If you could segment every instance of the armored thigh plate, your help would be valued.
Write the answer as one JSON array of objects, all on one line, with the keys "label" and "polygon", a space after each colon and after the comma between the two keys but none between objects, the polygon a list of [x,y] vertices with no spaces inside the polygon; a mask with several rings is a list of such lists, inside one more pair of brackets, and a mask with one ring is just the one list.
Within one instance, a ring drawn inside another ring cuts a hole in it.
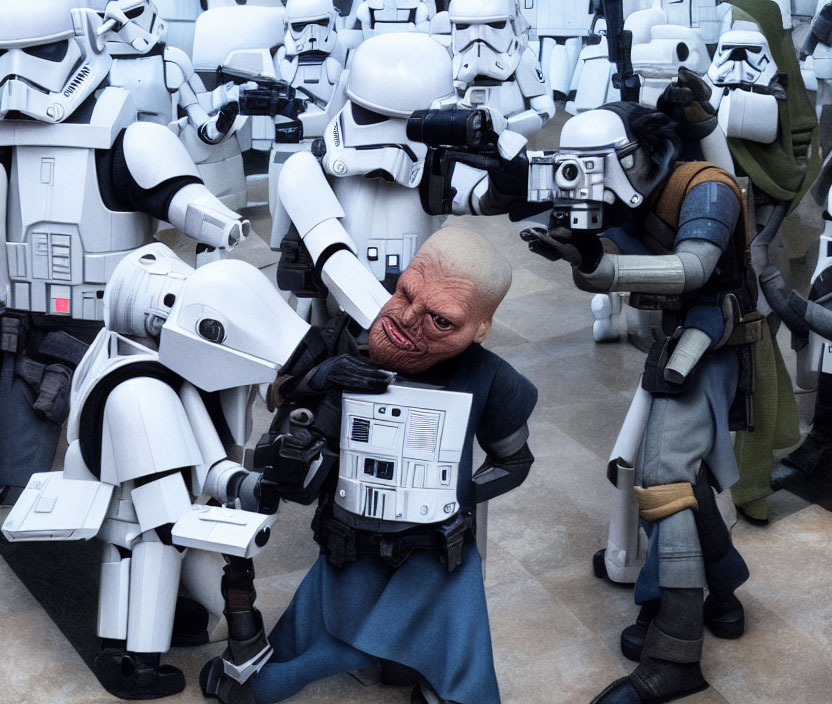
[{"label": "armored thigh plate", "polygon": [[335,501],[338,506],[355,515],[399,523],[426,524],[444,521],[458,512],[457,483],[471,405],[470,394],[409,386],[393,385],[382,395],[343,394],[339,478]]}]

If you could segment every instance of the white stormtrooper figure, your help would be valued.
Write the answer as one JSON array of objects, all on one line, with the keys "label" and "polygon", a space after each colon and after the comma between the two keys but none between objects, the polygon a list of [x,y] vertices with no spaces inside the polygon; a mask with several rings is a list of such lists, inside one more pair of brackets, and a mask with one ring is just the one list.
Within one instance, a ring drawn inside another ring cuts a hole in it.
[{"label": "white stormtrooper figure", "polygon": [[807,65],[811,60],[814,80],[816,84],[816,109],[818,120],[820,120],[824,106],[832,104],[832,4],[826,0],[818,0],[816,11],[812,23],[809,35],[801,53],[801,57]]},{"label": "white stormtrooper figure", "polygon": [[515,0],[452,0],[449,9],[452,32],[454,63],[454,82],[461,107],[470,109],[483,108],[489,109],[495,122],[503,122],[498,131],[504,126],[527,137],[538,131],[556,112],[550,86],[534,53],[528,48],[526,38],[523,33],[526,26],[524,18],[518,12]]},{"label": "white stormtrooper figure", "polygon": [[331,0],[288,0],[284,14],[286,31],[283,45],[278,49],[274,59],[276,75],[291,85],[306,102],[306,107],[298,116],[297,122],[282,116],[275,117],[275,142],[269,162],[270,204],[272,216],[271,247],[276,250],[291,223],[276,192],[280,172],[287,158],[295,152],[310,149],[313,141],[322,136],[328,123],[341,108],[345,100],[342,78],[349,48],[343,37],[347,33],[338,31],[336,23],[338,16]]},{"label": "white stormtrooper figure", "polygon": [[413,32],[429,32],[432,14],[431,9],[425,0],[361,0],[353,9],[345,20],[345,27],[349,29],[359,29],[365,39],[384,33]]},{"label": "white stormtrooper figure", "polygon": [[[211,247],[230,250],[247,232],[250,224],[215,198],[204,185],[184,146],[166,127],[137,121],[136,109],[127,90],[105,85],[112,60],[106,51],[101,17],[80,0],[4,2],[0,6],[0,232],[5,245],[0,263],[0,295],[6,307],[2,318],[4,370],[0,407],[4,437],[0,443],[0,485],[24,487],[31,471],[49,469],[65,411],[65,397],[71,372],[84,350],[79,338],[89,342],[102,321],[104,285],[123,256],[153,239],[152,217],[172,223],[178,230]],[[14,370],[24,363],[38,363],[41,371],[26,378]],[[64,341],[53,345],[42,338],[51,330]]]},{"label": "white stormtrooper figure", "polygon": [[[67,451],[62,472],[35,473],[2,527],[11,541],[100,539],[105,543],[99,595],[98,632],[103,648],[95,663],[96,674],[107,691],[122,698],[143,699],[167,696],[185,688],[181,671],[159,663],[161,653],[169,649],[180,575],[194,550],[250,558],[265,546],[273,519],[274,504],[265,508],[259,473],[250,473],[232,458],[233,447],[244,445],[251,430],[251,404],[258,385],[271,383],[309,330],[263,274],[244,261],[216,260],[194,271],[161,243],[150,244],[131,253],[119,263],[105,291],[106,324],[82,360],[73,380]],[[263,665],[271,652],[260,621],[243,638],[253,637],[243,654],[233,646],[239,625],[227,614],[233,653],[228,664],[242,680]],[[219,592],[219,572],[202,575],[215,583],[202,586]],[[221,441],[219,427],[228,427],[233,441]],[[222,505],[205,504],[209,497]]]},{"label": "white stormtrooper figure", "polygon": [[[324,131],[325,152],[320,164],[310,152],[299,152],[288,159],[281,172],[278,186],[280,199],[295,226],[303,245],[288,251],[289,238],[284,239],[278,284],[299,294],[299,313],[312,317],[312,302],[326,295],[307,275],[304,259],[320,272],[323,263],[323,281],[342,307],[343,287],[350,282],[333,279],[327,270],[333,258],[352,256],[378,280],[391,284],[408,265],[421,244],[441,223],[423,210],[418,187],[424,174],[427,146],[407,138],[408,119],[414,111],[435,108],[451,109],[455,104],[451,60],[445,48],[423,33],[385,34],[367,40],[354,52],[346,87],[347,103]],[[375,316],[353,316],[365,328]],[[300,277],[293,282],[289,279],[294,268]],[[464,200],[468,194],[461,191],[459,197]],[[412,70],[416,64],[422,68],[417,72]],[[342,250],[334,251],[336,241]]]},{"label": "white stormtrooper figure", "polygon": [[137,106],[140,120],[151,121],[171,128],[182,140],[195,163],[206,186],[227,206],[235,209],[247,206],[246,184],[240,145],[236,132],[243,119],[236,120],[233,109],[238,98],[238,89],[231,84],[220,86],[210,93],[195,72],[189,56],[183,51],[166,43],[167,25],[159,18],[157,9],[150,0],[97,0],[93,5],[102,12],[105,22],[112,24],[114,29],[108,37],[107,50],[114,59],[110,74],[110,85],[127,88]]},{"label": "white stormtrooper figure", "polygon": [[[654,0],[648,6],[627,12],[624,29],[633,33],[631,54],[634,72],[641,76],[642,90],[641,101],[652,105],[681,66],[702,74],[708,68],[709,60],[707,42],[690,11],[690,3],[685,3],[687,12],[680,12],[680,5]],[[569,101],[565,107],[568,112],[576,114],[620,98],[612,83],[612,76],[617,67],[609,61],[607,40],[605,33],[597,43],[589,45],[583,50],[572,78]]]},{"label": "white stormtrooper figure", "polygon": [[167,39],[168,44],[184,51],[188,56],[192,56],[195,25],[196,21],[203,9],[202,0],[154,0],[160,16],[168,26]]}]

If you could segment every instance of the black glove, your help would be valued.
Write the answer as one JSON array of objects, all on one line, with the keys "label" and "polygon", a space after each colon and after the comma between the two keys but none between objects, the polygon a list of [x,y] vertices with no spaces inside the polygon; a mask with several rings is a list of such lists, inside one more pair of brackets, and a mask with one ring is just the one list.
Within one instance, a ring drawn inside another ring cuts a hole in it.
[{"label": "black glove", "polygon": [[393,373],[379,369],[361,358],[345,353],[329,358],[311,369],[306,375],[299,379],[293,379],[280,386],[281,399],[293,401],[308,395],[315,395],[331,392],[383,393],[395,377]]},{"label": "black glove", "polygon": [[564,259],[580,272],[585,274],[589,274],[596,270],[603,255],[603,245],[596,233],[573,231],[563,227],[557,227],[547,230],[540,227],[522,231],[521,238],[528,243],[531,251],[553,261]]},{"label": "black glove", "polygon": [[715,128],[717,123],[715,110],[709,101],[712,89],[698,74],[683,67],[678,72],[677,79],[667,86],[657,102],[657,108],[677,122],[679,135],[687,140],[698,140],[704,138]]}]

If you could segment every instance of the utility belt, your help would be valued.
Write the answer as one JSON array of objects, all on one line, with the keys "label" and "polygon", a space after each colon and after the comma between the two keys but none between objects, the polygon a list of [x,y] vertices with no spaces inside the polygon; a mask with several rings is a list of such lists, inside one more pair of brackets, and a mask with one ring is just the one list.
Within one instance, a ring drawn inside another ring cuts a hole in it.
[{"label": "utility belt", "polygon": [[416,527],[399,532],[379,532],[362,530],[350,527],[332,515],[331,504],[327,503],[318,507],[312,524],[315,541],[319,544],[329,563],[336,567],[355,561],[362,555],[378,555],[389,567],[398,568],[417,550],[435,552],[450,573],[462,564],[464,543],[474,541],[474,521],[471,512],[460,512],[446,522]]},{"label": "utility belt", "polygon": [[27,382],[35,396],[32,408],[40,417],[60,425],[68,417],[72,374],[89,345],[63,330],[45,331],[39,328],[36,334],[32,331],[32,315],[0,311],[0,350],[2,357],[0,368],[0,399],[10,397],[14,376]]}]

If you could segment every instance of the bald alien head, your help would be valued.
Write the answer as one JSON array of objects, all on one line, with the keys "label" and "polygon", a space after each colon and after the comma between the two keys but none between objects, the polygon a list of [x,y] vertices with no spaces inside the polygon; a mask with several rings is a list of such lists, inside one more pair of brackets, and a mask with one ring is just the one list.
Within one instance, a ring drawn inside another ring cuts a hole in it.
[{"label": "bald alien head", "polygon": [[395,293],[382,310],[370,329],[369,346],[372,361],[382,367],[404,373],[419,373],[442,361],[460,355],[472,342],[482,342],[490,332],[492,316],[511,285],[511,267],[503,255],[480,235],[460,227],[447,227],[438,231],[427,240],[399,279]]}]

